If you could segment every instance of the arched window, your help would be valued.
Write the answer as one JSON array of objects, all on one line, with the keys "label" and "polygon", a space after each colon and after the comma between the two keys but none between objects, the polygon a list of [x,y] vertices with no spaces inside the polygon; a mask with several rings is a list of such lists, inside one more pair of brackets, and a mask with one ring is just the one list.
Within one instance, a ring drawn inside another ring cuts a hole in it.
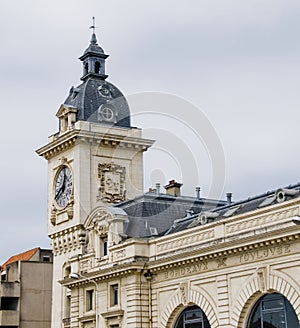
[{"label": "arched window", "polygon": [[264,296],[256,303],[253,309],[248,322],[247,328],[299,328],[299,322],[295,312],[292,306],[288,300],[282,295],[277,293],[272,293]]},{"label": "arched window", "polygon": [[210,325],[206,316],[204,312],[197,306],[193,306],[185,309],[181,314],[177,320],[175,326],[175,328],[210,328]]},{"label": "arched window", "polygon": [[84,68],[84,75],[88,74],[88,63],[85,63]]},{"label": "arched window", "polygon": [[95,62],[95,73],[98,74],[99,74],[100,70],[100,62],[96,61],[98,62]]}]

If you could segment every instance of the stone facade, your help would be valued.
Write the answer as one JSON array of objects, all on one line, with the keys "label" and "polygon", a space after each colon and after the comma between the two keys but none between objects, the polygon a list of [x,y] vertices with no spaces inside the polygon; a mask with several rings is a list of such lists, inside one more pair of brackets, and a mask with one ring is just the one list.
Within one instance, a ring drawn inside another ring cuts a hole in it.
[{"label": "stone facade", "polygon": [[[63,267],[68,258],[84,252],[87,232],[83,225],[87,217],[92,213],[93,209],[104,204],[113,204],[133,197],[141,193],[143,186],[143,164],[142,160],[143,152],[154,142],[141,138],[141,129],[131,128],[131,129],[107,127],[87,122],[78,121],[69,129],[49,138],[49,144],[38,150],[38,154],[44,156],[48,162],[48,232],[51,237],[54,255],[54,283],[53,296],[54,302],[59,308],[63,306],[61,302],[61,286],[56,282],[62,279],[63,273]],[[67,206],[60,208],[55,200],[55,189],[57,172],[64,166],[68,167],[72,173],[72,194]],[[61,321],[61,313],[56,312],[52,319],[56,328]]]},{"label": "stone facade", "polygon": [[[152,239],[132,239],[109,247],[108,255],[97,258],[94,251],[72,259],[69,263],[71,272],[80,272],[79,279],[66,278],[61,282],[71,293],[71,315],[70,327],[95,327],[97,310],[98,327],[175,327],[175,323],[180,313],[189,306],[196,305],[205,313],[211,327],[247,327],[247,321],[255,303],[262,295],[275,292],[285,296],[291,304],[299,319],[300,315],[300,264],[299,257],[300,251],[299,228],[294,219],[300,216],[300,197],[289,201],[193,228],[177,233]],[[87,289],[93,289],[97,298],[97,306],[86,311],[86,293]],[[111,301],[113,296],[111,288],[117,284],[118,300],[117,304]]]}]

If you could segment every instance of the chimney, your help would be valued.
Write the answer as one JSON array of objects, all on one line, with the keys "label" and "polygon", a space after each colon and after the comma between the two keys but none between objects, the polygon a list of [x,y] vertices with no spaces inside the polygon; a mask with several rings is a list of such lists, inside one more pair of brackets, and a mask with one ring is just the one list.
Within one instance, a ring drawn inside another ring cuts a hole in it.
[{"label": "chimney", "polygon": [[164,186],[165,190],[166,188],[166,193],[169,195],[177,197],[178,196],[180,196],[180,189],[182,185],[182,184],[177,182],[174,180],[170,180],[168,185]]},{"label": "chimney", "polygon": [[156,193],[159,194],[160,192],[160,183],[156,183]]},{"label": "chimney", "polygon": [[233,193],[230,192],[226,193],[227,201],[228,204],[231,204],[232,202],[232,194]]},{"label": "chimney", "polygon": [[196,187],[195,191],[196,189],[196,199],[199,200],[200,198],[200,189],[201,191],[200,187]]}]

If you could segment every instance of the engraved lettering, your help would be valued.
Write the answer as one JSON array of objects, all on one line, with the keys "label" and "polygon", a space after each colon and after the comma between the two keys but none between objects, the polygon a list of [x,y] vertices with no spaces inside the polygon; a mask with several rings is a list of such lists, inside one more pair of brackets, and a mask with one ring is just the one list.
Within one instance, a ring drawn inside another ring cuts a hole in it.
[{"label": "engraved lettering", "polygon": [[282,253],[282,247],[280,247],[282,246],[278,247],[277,252],[277,254],[281,255]]},{"label": "engraved lettering", "polygon": [[276,249],[277,248],[273,247],[271,249],[270,247],[270,252],[273,256],[275,253]]},{"label": "engraved lettering", "polygon": [[202,263],[204,268],[202,269],[204,270],[208,270],[208,261],[203,261]]},{"label": "engraved lettering", "polygon": [[[162,278],[163,279],[169,279],[176,278],[182,276],[199,272],[206,270],[208,270],[208,261],[203,261],[200,263],[196,263],[198,264],[191,265],[177,269],[171,270],[163,273]],[[225,261],[226,259],[225,257],[222,261],[222,265],[226,265]]]},{"label": "engraved lettering", "polygon": [[246,252],[240,255],[239,259],[241,264],[242,263],[254,261],[265,258],[281,255],[286,254],[291,252],[291,248],[290,250],[291,245],[286,245],[284,246],[276,246],[267,248],[263,250],[252,251],[250,252]]}]

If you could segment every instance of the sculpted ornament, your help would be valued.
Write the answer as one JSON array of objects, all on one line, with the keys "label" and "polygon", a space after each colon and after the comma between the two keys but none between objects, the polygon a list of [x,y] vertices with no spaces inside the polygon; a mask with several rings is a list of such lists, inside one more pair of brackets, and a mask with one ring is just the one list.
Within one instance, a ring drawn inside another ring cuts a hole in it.
[{"label": "sculpted ornament", "polygon": [[257,269],[257,273],[259,285],[260,291],[264,293],[265,292],[267,291],[267,269],[266,267],[262,267]]},{"label": "sculpted ornament", "polygon": [[188,304],[188,283],[186,282],[184,282],[180,284],[179,289],[180,289],[181,301],[184,306],[187,306]]},{"label": "sculpted ornament", "polygon": [[[73,207],[74,203],[74,199],[73,194],[70,199],[69,203],[66,207],[62,209],[58,209],[55,203],[53,202],[51,207],[50,218],[50,222],[54,225],[59,224],[57,223],[63,222],[67,220],[71,220],[73,217],[74,212]],[[65,217],[62,221],[58,218],[62,215]],[[66,213],[66,217],[62,214]]]},{"label": "sculpted ornament", "polygon": [[98,193],[97,199],[108,203],[117,203],[125,200],[126,191],[125,188],[125,178],[126,172],[125,167],[112,163],[98,163],[98,183],[99,187],[98,189],[99,195]]}]

